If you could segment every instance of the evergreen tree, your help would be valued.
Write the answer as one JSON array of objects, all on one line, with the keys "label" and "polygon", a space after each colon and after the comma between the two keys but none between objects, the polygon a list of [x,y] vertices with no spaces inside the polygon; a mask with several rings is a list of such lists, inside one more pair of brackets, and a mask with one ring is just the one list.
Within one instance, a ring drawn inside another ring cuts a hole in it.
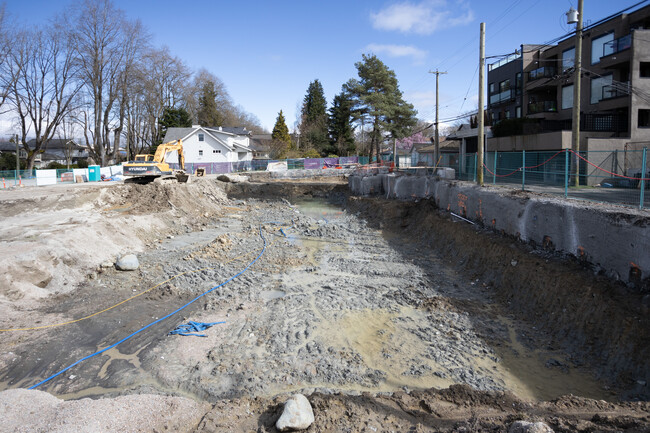
[{"label": "evergreen tree", "polygon": [[206,81],[201,88],[201,93],[199,98],[198,119],[199,124],[203,126],[223,126],[224,118],[217,108],[217,93],[215,89],[215,83],[212,81]]},{"label": "evergreen tree", "polygon": [[352,104],[349,96],[343,91],[334,97],[330,110],[328,122],[330,141],[330,146],[335,149],[337,154],[342,155],[351,153],[355,151],[355,144],[352,123],[351,124],[352,114],[351,110]]},{"label": "evergreen tree", "polygon": [[415,109],[412,105],[404,101],[395,73],[390,69],[374,55],[367,55],[363,54],[363,61],[355,64],[358,71],[359,79],[352,79],[344,85],[344,89],[351,94],[353,102],[352,112],[356,119],[369,118],[372,128],[370,132],[371,144],[370,157],[375,150],[378,157],[380,150],[380,145],[388,138],[398,139],[408,135],[417,122]]},{"label": "evergreen tree", "polygon": [[181,107],[181,108],[166,107],[163,112],[163,114],[159,121],[159,128],[160,132],[159,136],[163,139],[166,134],[168,128],[175,127],[192,127],[192,122],[191,117],[185,108]]},{"label": "evergreen tree", "polygon": [[308,149],[310,147],[315,149],[324,156],[330,151],[329,146],[327,120],[327,104],[322,86],[318,79],[309,84],[303,103],[301,115],[300,133],[303,142]]},{"label": "evergreen tree", "polygon": [[274,152],[278,158],[286,154],[289,150],[291,146],[291,139],[282,110],[278,114],[272,133]]}]

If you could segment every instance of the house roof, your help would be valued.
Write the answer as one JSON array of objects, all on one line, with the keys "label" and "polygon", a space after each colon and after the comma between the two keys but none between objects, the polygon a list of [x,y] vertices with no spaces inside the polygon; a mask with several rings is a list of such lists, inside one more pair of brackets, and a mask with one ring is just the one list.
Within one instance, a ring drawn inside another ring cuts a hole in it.
[{"label": "house roof", "polygon": [[11,142],[3,141],[4,142],[0,142],[0,151],[8,151],[15,152],[16,148],[16,144]]},{"label": "house roof", "polygon": [[[448,138],[453,139],[472,137],[478,137],[478,128],[473,128],[468,124],[462,124],[457,131],[452,132],[448,136]],[[490,126],[484,126],[484,132],[487,138],[492,138],[491,128]]]},{"label": "house roof", "polygon": [[[456,140],[444,140],[446,141],[441,141],[439,146],[441,151],[447,151],[458,150],[460,146],[460,141]],[[418,153],[435,153],[435,144],[430,144],[430,143],[426,145],[416,149]]]},{"label": "house roof", "polygon": [[197,128],[189,128],[171,127],[173,128],[168,128],[163,141],[165,143],[182,139],[186,137]]},{"label": "house roof", "polygon": [[[56,149],[64,149],[69,142],[71,144],[73,149],[84,148],[78,144],[72,139],[52,139],[43,144],[43,149],[55,150]],[[31,148],[35,146],[36,139],[32,139],[27,142],[27,145]]]},{"label": "house roof", "polygon": [[200,129],[210,134],[214,137],[213,133],[221,133],[229,135],[234,135],[251,136],[252,132],[243,127],[204,127],[194,125],[196,126],[186,128],[176,127],[168,128],[164,138],[162,142],[167,142],[185,139],[187,136]]}]

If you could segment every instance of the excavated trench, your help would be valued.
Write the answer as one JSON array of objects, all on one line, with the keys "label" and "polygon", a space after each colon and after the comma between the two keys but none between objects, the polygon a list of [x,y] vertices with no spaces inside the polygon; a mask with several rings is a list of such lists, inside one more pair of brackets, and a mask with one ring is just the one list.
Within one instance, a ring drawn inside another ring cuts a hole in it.
[{"label": "excavated trench", "polygon": [[[613,281],[594,272],[588,263],[504,236],[486,228],[462,222],[437,209],[433,201],[400,201],[348,196],[346,186],[330,185],[237,184],[229,186],[228,193],[234,197],[284,198],[295,203],[307,199],[314,208],[334,206],[360,218],[376,229],[403,261],[413,263],[421,269],[434,268],[439,275],[427,274],[427,284],[437,290],[432,294],[415,287],[415,306],[433,311],[442,303],[464,316],[496,355],[500,366],[490,368],[505,371],[497,375],[507,383],[506,389],[534,398],[550,398],[569,393],[597,398],[648,399],[647,377],[650,370],[650,321],[644,295],[632,286]],[[374,322],[385,324],[390,318],[362,317],[355,326],[365,323],[371,332]],[[470,292],[456,291],[463,280],[470,281]],[[368,334],[361,338],[379,346],[370,349],[378,350],[381,345]],[[479,366],[486,362],[479,357],[474,360]],[[433,386],[445,385],[443,380],[429,384]]]},{"label": "excavated trench", "polygon": [[[264,235],[268,249],[244,275],[221,287],[174,318],[154,326],[127,342],[83,364],[40,388],[67,399],[141,393],[180,395],[211,402],[226,398],[272,396],[293,391],[331,393],[389,392],[466,384],[483,391],[510,391],[524,399],[546,400],[569,394],[601,400],[648,400],[646,381],[650,370],[649,319],[640,294],[594,274],[587,265],[460,221],[453,221],[430,201],[406,202],[349,196],[347,185],[334,183],[252,183],[222,184],[231,200],[217,217],[204,217],[197,225],[176,226],[173,235],[140,254],[141,270],[136,275],[107,269],[98,279],[89,279],[71,295],[60,295],[42,315],[65,313],[77,318],[173,277],[138,300],[83,323],[17,338],[10,343],[17,357],[0,376],[0,389],[29,386],[95,350],[101,349],[236,274],[262,250]],[[168,331],[188,320],[226,323],[206,331],[206,338],[167,336]],[[142,197],[152,196],[148,186],[133,186]],[[174,196],[167,202],[174,209]]]}]

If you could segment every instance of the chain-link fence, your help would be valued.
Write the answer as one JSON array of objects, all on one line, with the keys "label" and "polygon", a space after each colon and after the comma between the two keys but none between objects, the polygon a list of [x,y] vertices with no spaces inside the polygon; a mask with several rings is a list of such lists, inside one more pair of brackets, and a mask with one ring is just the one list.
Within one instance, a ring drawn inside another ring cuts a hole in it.
[{"label": "chain-link fence", "polygon": [[[485,184],[503,185],[524,190],[555,194],[573,198],[647,208],[650,204],[646,190],[650,185],[650,174],[647,162],[647,152],[645,148],[608,151],[585,151],[577,153],[569,149],[557,151],[532,152],[528,151],[516,152],[487,152],[484,159],[483,174]],[[448,159],[449,165],[444,164],[447,155],[443,154],[440,165],[455,168],[457,180],[477,181],[477,154],[467,154],[461,159]],[[576,176],[576,164],[579,170]]]}]

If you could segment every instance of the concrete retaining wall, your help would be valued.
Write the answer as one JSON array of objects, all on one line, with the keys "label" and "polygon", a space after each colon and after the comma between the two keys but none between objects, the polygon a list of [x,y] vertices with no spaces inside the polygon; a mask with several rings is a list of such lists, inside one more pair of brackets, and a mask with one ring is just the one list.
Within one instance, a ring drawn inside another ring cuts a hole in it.
[{"label": "concrete retaining wall", "polygon": [[348,175],[354,172],[354,169],[322,169],[294,169],[283,171],[279,171],[269,172],[271,178],[301,178],[324,177],[335,177]]},{"label": "concrete retaining wall", "polygon": [[585,204],[581,202],[537,195],[532,193],[489,187],[479,187],[468,182],[439,180],[429,176],[416,176],[397,174],[354,174],[349,177],[349,187],[354,195],[377,195],[392,199],[408,199],[429,198],[434,200],[439,208],[450,211],[495,230],[544,247],[568,253],[602,268],[611,278],[638,283],[650,276],[650,214],[646,211]]}]

